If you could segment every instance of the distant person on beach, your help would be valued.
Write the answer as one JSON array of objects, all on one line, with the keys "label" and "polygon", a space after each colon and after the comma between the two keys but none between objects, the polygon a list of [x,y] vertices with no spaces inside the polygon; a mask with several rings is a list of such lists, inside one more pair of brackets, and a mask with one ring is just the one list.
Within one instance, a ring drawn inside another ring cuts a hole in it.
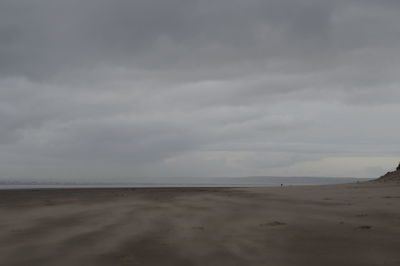
[{"label": "distant person on beach", "polygon": [[398,171],[400,171],[400,162],[398,166],[396,169]]}]

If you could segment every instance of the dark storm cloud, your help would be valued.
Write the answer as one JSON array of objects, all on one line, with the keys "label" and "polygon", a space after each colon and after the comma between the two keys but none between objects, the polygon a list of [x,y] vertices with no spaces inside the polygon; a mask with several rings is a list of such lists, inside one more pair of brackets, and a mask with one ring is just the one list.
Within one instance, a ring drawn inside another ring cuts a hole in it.
[{"label": "dark storm cloud", "polygon": [[[373,149],[378,154],[398,155],[390,144],[396,142],[398,126],[391,122],[399,111],[400,83],[398,76],[400,57],[399,1],[326,0],[170,0],[166,1],[146,0],[2,0],[0,4],[0,160],[4,174],[28,176],[18,165],[31,165],[35,176],[53,176],[57,169],[78,169],[70,175],[94,176],[112,168],[122,176],[142,175],[178,175],[192,163],[198,166],[193,175],[252,173],[245,165],[263,168],[264,174],[270,169],[331,156],[359,156]],[[91,172],[83,166],[92,162],[101,162]],[[371,129],[370,124],[377,124],[383,130]],[[46,171],[50,159],[54,169]],[[369,123],[365,122],[365,116],[371,117]]]}]

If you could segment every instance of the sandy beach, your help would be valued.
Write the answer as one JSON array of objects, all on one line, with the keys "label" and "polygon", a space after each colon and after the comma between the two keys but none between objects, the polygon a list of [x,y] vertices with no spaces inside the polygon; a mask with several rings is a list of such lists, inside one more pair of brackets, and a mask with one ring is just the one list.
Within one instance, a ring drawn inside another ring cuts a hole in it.
[{"label": "sandy beach", "polygon": [[112,189],[14,190],[0,191],[0,265],[8,266],[25,265],[66,265],[82,266],[97,265],[230,265],[308,265],[361,265],[400,265],[400,183],[369,182],[361,184],[256,188],[174,188],[152,189]]}]

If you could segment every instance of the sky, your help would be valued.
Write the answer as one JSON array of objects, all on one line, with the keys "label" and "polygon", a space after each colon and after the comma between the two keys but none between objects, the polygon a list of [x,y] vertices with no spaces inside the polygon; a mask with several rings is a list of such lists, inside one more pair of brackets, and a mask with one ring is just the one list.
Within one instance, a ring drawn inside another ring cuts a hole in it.
[{"label": "sky", "polygon": [[112,0],[1,0],[0,6],[0,179],[99,180],[134,180],[156,177],[322,176],[348,177],[377,177],[396,167],[400,159],[400,0]]}]

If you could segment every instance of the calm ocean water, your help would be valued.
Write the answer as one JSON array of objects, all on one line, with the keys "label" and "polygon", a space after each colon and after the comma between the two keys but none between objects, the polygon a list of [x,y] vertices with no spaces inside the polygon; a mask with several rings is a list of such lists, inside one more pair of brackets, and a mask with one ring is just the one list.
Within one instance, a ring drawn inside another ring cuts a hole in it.
[{"label": "calm ocean water", "polygon": [[304,177],[284,177],[280,178],[276,177],[250,177],[248,178],[229,178],[217,180],[220,182],[203,182],[199,183],[189,182],[163,183],[119,183],[111,184],[113,183],[85,184],[40,184],[36,183],[32,184],[18,184],[7,182],[0,183],[0,190],[13,189],[52,189],[97,188],[159,188],[194,187],[242,187],[281,186],[281,183],[283,186],[304,185],[326,185],[331,184],[354,183],[370,180],[363,178],[326,178]]},{"label": "calm ocean water", "polygon": [[117,184],[97,185],[95,184],[93,185],[0,185],[0,190],[19,189],[66,189],[97,188],[177,188],[182,187],[180,188],[195,187],[203,188],[212,187],[251,187],[274,186],[278,186],[275,184],[247,184],[249,185],[243,184],[127,184],[123,185]]}]

